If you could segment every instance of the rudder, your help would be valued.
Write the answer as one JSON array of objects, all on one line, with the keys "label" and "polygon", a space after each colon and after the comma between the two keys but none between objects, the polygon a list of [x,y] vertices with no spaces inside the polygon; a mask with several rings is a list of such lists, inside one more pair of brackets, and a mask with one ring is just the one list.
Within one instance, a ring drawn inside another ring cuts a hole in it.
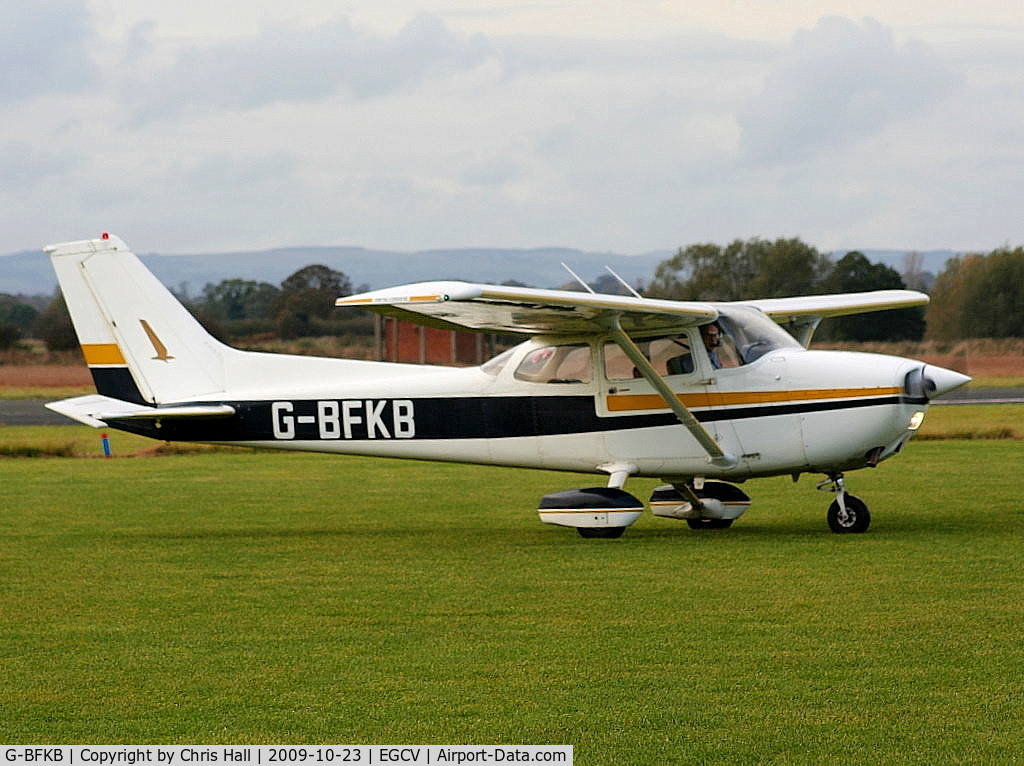
[{"label": "rudder", "polygon": [[224,390],[224,355],[231,350],[212,337],[128,248],[120,238],[106,234],[101,238],[47,246],[85,358],[99,394],[138,404],[159,404],[192,399]]}]

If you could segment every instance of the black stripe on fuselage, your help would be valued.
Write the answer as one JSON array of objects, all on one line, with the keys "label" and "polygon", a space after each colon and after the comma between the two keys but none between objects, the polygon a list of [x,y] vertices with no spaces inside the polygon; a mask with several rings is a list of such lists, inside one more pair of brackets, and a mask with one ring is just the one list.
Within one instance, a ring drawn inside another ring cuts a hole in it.
[{"label": "black stripe on fuselage", "polygon": [[738,420],[754,418],[833,411],[859,408],[869,406],[908,404],[926,405],[929,400],[896,396],[877,397],[781,404],[746,406],[705,411],[695,414],[700,422],[714,422],[726,420]]},{"label": "black stripe on fuselage", "polygon": [[[606,417],[597,415],[593,396],[555,396],[549,397],[454,397],[448,398],[246,401],[227,401],[237,412],[229,418],[168,418],[158,423],[152,420],[111,420],[112,427],[166,441],[281,441],[355,441],[393,439],[441,440],[450,439],[495,439],[603,432],[675,425],[679,422],[671,412]],[[732,407],[693,412],[700,422],[717,422],[920,402],[896,395],[813,402]]]}]

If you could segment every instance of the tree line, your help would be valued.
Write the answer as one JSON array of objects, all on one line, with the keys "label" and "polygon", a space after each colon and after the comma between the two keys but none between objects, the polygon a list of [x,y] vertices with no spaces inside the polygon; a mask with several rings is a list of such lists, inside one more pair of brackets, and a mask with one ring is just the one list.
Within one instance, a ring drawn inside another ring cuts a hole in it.
[{"label": "tree line", "polygon": [[[906,283],[900,273],[885,264],[873,263],[861,252],[848,252],[836,261],[797,238],[771,240],[755,239],[736,240],[726,245],[707,243],[690,245],[659,265],[646,292],[650,297],[697,301],[729,301],[906,288]],[[920,340],[925,334],[925,316],[922,308],[910,308],[828,319],[823,322],[815,336],[819,340],[844,341],[883,341]]]},{"label": "tree line", "polygon": [[[912,258],[903,274],[884,264],[874,263],[857,250],[836,259],[797,238],[766,240],[755,238],[725,244],[701,243],[682,248],[660,264],[644,293],[651,297],[701,301],[718,301],[905,288],[909,279],[918,290],[921,276]],[[913,308],[825,320],[815,336],[820,340],[841,341],[957,340],[967,338],[1024,337],[1024,248],[1007,246],[986,254],[966,254],[949,260],[930,288],[931,301],[927,309]],[[230,279],[207,284],[198,298],[179,295],[198,320],[218,338],[230,342],[253,337],[289,340],[301,337],[332,335],[369,336],[373,330],[372,318],[360,311],[335,309],[335,298],[353,294],[351,279],[342,272],[314,263],[293,273],[278,286],[256,280]],[[0,349],[13,347],[27,336],[42,339],[51,350],[74,349],[78,345],[62,296],[51,299],[0,294]],[[601,282],[599,291],[613,286]]]},{"label": "tree line", "polygon": [[931,298],[926,317],[928,325],[927,336],[937,340],[956,340],[970,338],[1024,338],[1024,248],[1019,247],[1011,249],[1007,246],[986,254],[969,254],[950,259],[932,287]]},{"label": "tree line", "polygon": [[[903,275],[885,264],[872,263],[861,253],[853,250],[835,261],[799,239],[736,240],[727,245],[699,244],[688,246],[658,266],[647,295],[686,300],[733,300],[904,288],[923,289],[925,285],[919,259],[909,258]],[[966,254],[949,259],[928,290],[931,300],[926,309],[908,309],[837,318],[824,321],[815,337],[824,340],[876,341],[929,340],[948,342],[971,338],[1024,338],[1024,248],[1006,246],[987,253]]]},{"label": "tree line", "polygon": [[[927,281],[921,272],[919,259],[909,258],[903,275],[885,264],[872,263],[861,253],[853,250],[835,261],[799,239],[755,240],[736,240],[727,245],[705,244],[690,245],[659,265],[647,294],[684,300],[732,300],[906,288],[923,289]],[[907,309],[837,318],[824,321],[815,337],[824,340],[877,341],[926,340],[948,342],[971,338],[1024,338],[1024,248],[1004,246],[989,253],[966,254],[949,259],[928,290],[931,299],[926,309]]]},{"label": "tree line", "polygon": [[237,279],[224,280],[219,283],[206,285],[199,300],[191,301],[185,297],[184,301],[199,321],[213,334],[224,341],[256,336],[272,336],[283,340],[334,335],[363,335],[372,333],[372,323],[361,312],[335,309],[335,299],[353,294],[352,282],[346,274],[323,265],[313,264],[300,269],[282,281],[279,287],[266,282]]},{"label": "tree line", "polygon": [[[210,333],[227,343],[249,338],[292,340],[301,337],[316,337],[334,335],[370,335],[373,331],[372,319],[355,310],[337,310],[334,305],[336,298],[352,294],[352,282],[344,273],[319,264],[312,264],[293,273],[278,286],[255,280],[229,279],[206,285],[199,297],[192,299],[182,290],[177,296]],[[59,292],[51,299],[0,294],[0,349],[11,348],[27,337],[41,339],[50,351],[77,349],[78,343],[63,296]]]}]

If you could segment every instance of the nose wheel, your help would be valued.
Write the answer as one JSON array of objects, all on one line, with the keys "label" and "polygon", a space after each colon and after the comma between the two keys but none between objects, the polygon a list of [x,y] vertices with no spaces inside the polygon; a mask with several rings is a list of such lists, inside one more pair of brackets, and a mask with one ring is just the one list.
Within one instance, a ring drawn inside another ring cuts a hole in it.
[{"label": "nose wheel", "polygon": [[836,498],[831,504],[828,510],[827,519],[829,527],[833,533],[841,534],[866,532],[871,522],[870,512],[867,505],[861,499],[846,492],[842,474],[835,474],[819,484],[817,488],[830,491],[836,494]]}]

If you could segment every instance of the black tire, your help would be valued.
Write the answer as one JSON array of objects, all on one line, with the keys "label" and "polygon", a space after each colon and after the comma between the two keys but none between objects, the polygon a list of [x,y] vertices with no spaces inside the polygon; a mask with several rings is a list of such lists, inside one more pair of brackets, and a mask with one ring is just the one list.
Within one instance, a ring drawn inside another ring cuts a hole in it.
[{"label": "black tire", "polygon": [[577,527],[578,534],[585,539],[617,539],[621,537],[627,527]]},{"label": "black tire", "polygon": [[870,513],[866,504],[860,499],[846,493],[845,498],[846,511],[844,515],[837,500],[830,505],[827,517],[829,526],[832,532],[837,534],[856,533],[863,533],[867,531],[871,521]]},{"label": "black tire", "polygon": [[734,519],[722,519],[703,518],[699,519],[685,519],[690,528],[696,530],[715,530],[728,528],[733,524]]}]

